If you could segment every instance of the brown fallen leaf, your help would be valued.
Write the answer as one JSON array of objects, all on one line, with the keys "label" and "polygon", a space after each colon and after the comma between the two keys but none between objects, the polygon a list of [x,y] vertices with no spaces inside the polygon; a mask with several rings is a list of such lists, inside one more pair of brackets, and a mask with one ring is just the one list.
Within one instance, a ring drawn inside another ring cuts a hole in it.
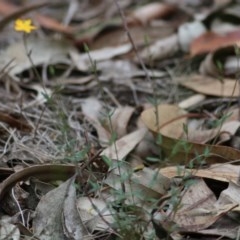
[{"label": "brown fallen leaf", "polygon": [[230,147],[214,145],[196,143],[185,140],[181,138],[183,133],[183,125],[186,121],[187,114],[182,114],[183,110],[174,105],[167,105],[163,104],[158,106],[158,112],[157,112],[159,120],[157,124],[156,109],[154,108],[148,109],[143,112],[141,116],[143,121],[148,128],[152,131],[155,136],[159,133],[161,134],[161,142],[160,144],[168,158],[179,163],[183,162],[185,163],[192,159],[199,159],[205,160],[209,163],[213,163],[218,162],[236,160],[240,158],[240,151],[236,149]]},{"label": "brown fallen leaf", "polygon": [[[180,206],[173,211],[162,211],[156,212],[155,221],[158,225],[172,227],[177,225],[177,228],[174,229],[180,232],[194,232],[208,228],[213,225],[217,221],[223,218],[228,212],[233,210],[239,205],[235,203],[220,205],[216,203],[216,198],[212,191],[208,187],[205,182],[201,179],[196,179],[193,183],[183,191],[178,206]],[[171,201],[167,200],[166,204],[171,204]],[[157,222],[157,215],[160,220]]]},{"label": "brown fallen leaf", "polygon": [[180,84],[185,87],[193,90],[200,93],[212,96],[229,97],[238,97],[240,94],[239,89],[239,85],[238,81],[230,79],[224,79],[222,83],[219,79],[198,75],[191,75],[187,77],[182,77],[178,79]]},{"label": "brown fallen leaf", "polygon": [[50,17],[44,15],[38,14],[36,14],[35,17],[36,21],[43,27],[47,29],[48,29],[61,33],[65,34],[70,35],[73,33],[74,30],[75,29],[69,26],[64,25],[60,23],[56,20]]},{"label": "brown fallen leaf", "polygon": [[193,176],[201,178],[206,178],[224,182],[232,182],[238,184],[238,180],[239,176],[240,166],[229,164],[214,164],[212,165],[206,169],[190,169],[186,168],[183,166],[176,167],[174,166],[163,168],[159,170],[162,175],[168,177],[168,178]]},{"label": "brown fallen leaf", "polygon": [[[219,217],[218,214],[216,217],[216,208],[213,207],[216,201],[216,198],[214,194],[208,187],[205,182],[201,179],[197,179],[192,185],[185,190],[179,204],[179,209],[173,214],[173,218],[172,220],[185,230],[197,231],[198,230],[204,229],[208,227],[214,223]],[[208,214],[205,213],[208,212]]]},{"label": "brown fallen leaf", "polygon": [[[236,208],[237,204],[228,204],[214,209],[212,205],[207,208],[206,208],[191,206],[195,208],[188,211],[185,211],[176,215],[176,221],[178,225],[182,227],[185,231],[191,231],[189,232],[197,231],[208,228],[208,227],[212,225],[224,215],[225,215],[229,212],[235,208]],[[201,198],[202,201],[205,201],[205,198]]]},{"label": "brown fallen leaf", "polygon": [[32,126],[30,126],[22,116],[18,116],[16,115],[3,112],[0,111],[0,121],[7,123],[10,127],[15,128],[16,128],[21,131],[31,132],[30,131],[32,130]]},{"label": "brown fallen leaf", "polygon": [[216,33],[212,32],[208,32],[203,34],[199,37],[194,40],[191,44],[190,49],[191,56],[194,56],[199,54],[206,53],[213,51],[221,47],[230,46],[228,45],[233,45],[239,42],[240,38],[240,31],[238,30],[234,30],[236,31],[230,32],[224,35],[220,35]]},{"label": "brown fallen leaf", "polygon": [[166,104],[161,104],[156,107],[150,108],[144,111],[143,111],[141,116],[143,121],[151,131],[156,132],[161,132],[161,134],[177,139],[181,137],[183,133],[183,124],[187,124],[187,115],[186,117],[187,112],[176,105]]}]

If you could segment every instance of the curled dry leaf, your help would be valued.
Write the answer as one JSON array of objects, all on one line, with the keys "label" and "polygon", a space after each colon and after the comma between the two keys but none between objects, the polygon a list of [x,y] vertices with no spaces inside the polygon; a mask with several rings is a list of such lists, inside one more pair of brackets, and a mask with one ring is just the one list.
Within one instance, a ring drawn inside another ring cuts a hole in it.
[{"label": "curled dry leaf", "polygon": [[117,134],[118,138],[120,138],[127,134],[127,129],[128,123],[131,117],[134,112],[135,109],[134,108],[129,106],[124,106],[126,107],[120,107],[116,109],[111,117],[111,122],[113,130]]},{"label": "curled dry leaf", "polygon": [[239,68],[238,57],[235,55],[237,55],[236,50],[236,45],[234,46],[229,46],[220,48],[213,52],[209,53],[201,64],[200,67],[200,73],[204,75],[209,75],[218,78],[225,76],[235,76]]},{"label": "curled dry leaf", "polygon": [[110,132],[103,127],[99,119],[102,112],[103,107],[101,102],[95,98],[88,98],[81,104],[83,113],[91,124],[94,126],[96,130],[98,135],[99,141],[101,145],[106,147],[111,137],[111,136]]},{"label": "curled dry leaf", "polygon": [[214,145],[202,144],[192,142],[182,139],[183,129],[183,124],[186,124],[187,116],[183,110],[174,105],[159,105],[158,107],[157,116],[156,113],[156,109],[152,108],[144,111],[142,114],[142,119],[148,128],[152,131],[154,135],[161,134],[161,146],[169,158],[178,162],[178,163],[183,162],[189,161],[191,159],[202,158],[200,159],[205,160],[209,163],[219,161],[226,161],[235,160],[240,158],[240,151],[230,147]]},{"label": "curled dry leaf", "polygon": [[220,134],[219,138],[221,142],[224,142],[230,140],[235,133],[236,133],[240,126],[240,122],[238,121],[231,121],[224,123],[222,127],[221,128]]},{"label": "curled dry leaf", "polygon": [[[69,183],[67,193],[64,200],[63,201],[63,205],[62,207],[63,211],[62,220],[63,218],[62,224],[64,228],[66,237],[69,239],[78,240],[78,239],[89,240],[90,236],[87,229],[84,224],[78,211],[77,210],[76,188],[74,185],[74,181],[75,179],[73,176],[73,178],[69,180]],[[50,197],[52,198],[53,196],[51,193]],[[56,200],[59,201],[59,199]]]},{"label": "curled dry leaf", "polygon": [[201,63],[199,71],[202,75],[208,75],[216,77],[219,77],[220,76],[220,72],[219,69],[213,61],[213,53],[211,53],[206,56],[206,57]]},{"label": "curled dry leaf", "polygon": [[2,182],[0,184],[0,201],[2,201],[7,191],[8,191],[17,183],[21,181],[24,181],[31,177],[33,177],[37,178],[42,181],[61,180],[65,180],[71,177],[75,174],[76,170],[76,166],[74,165],[67,165],[48,164],[44,165],[37,165],[30,167],[26,168],[11,175]]}]

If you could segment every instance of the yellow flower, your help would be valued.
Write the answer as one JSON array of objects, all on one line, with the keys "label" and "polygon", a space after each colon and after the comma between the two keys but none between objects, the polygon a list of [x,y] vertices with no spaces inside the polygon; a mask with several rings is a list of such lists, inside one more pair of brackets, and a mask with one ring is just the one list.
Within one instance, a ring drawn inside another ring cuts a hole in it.
[{"label": "yellow flower", "polygon": [[32,20],[30,19],[22,20],[24,19],[18,19],[15,21],[15,25],[14,27],[15,31],[26,32],[24,33],[29,33],[37,28],[35,27],[37,26],[32,25]]}]

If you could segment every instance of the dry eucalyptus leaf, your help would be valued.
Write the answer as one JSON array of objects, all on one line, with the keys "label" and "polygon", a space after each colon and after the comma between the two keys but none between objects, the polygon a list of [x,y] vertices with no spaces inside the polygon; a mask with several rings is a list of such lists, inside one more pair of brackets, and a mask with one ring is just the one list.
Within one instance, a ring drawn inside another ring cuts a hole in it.
[{"label": "dry eucalyptus leaf", "polygon": [[36,209],[36,215],[33,220],[33,229],[35,234],[39,237],[43,239],[49,240],[53,238],[60,239],[64,239],[65,234],[64,232],[62,218],[62,214],[63,212],[65,199],[69,191],[70,186],[74,183],[75,177],[71,178],[62,184],[57,188],[49,192],[44,196],[41,199]]},{"label": "dry eucalyptus leaf", "polygon": [[52,39],[44,39],[32,37],[28,37],[26,40],[25,47],[23,42],[16,42],[9,46],[5,49],[0,52],[0,69],[3,69],[9,63],[8,70],[11,75],[15,75],[20,73],[23,71],[33,67],[31,62],[29,59],[28,55],[29,53],[35,67],[44,64],[65,63],[69,64],[70,60],[66,57],[70,50],[72,51],[76,51],[75,48],[65,41],[56,40]]},{"label": "dry eucalyptus leaf", "polygon": [[105,156],[111,159],[114,159],[121,160],[127,156],[135,147],[144,137],[147,131],[147,130],[143,128],[138,130],[137,130],[119,139],[113,144],[109,147],[103,150],[104,151],[100,154],[103,156]]},{"label": "dry eucalyptus leaf", "polygon": [[183,77],[179,78],[179,80],[180,84],[187,88],[191,89],[202,94],[211,95],[209,96],[230,97],[238,97],[240,93],[239,92],[239,85],[238,81],[230,79],[223,79],[223,81],[220,81],[220,79],[213,78],[205,76],[197,75],[191,75],[187,77]]},{"label": "dry eucalyptus leaf", "polygon": [[18,228],[14,225],[11,223],[11,219],[7,217],[2,216],[0,219],[0,240],[5,240],[9,239],[14,240],[20,240],[20,232]]},{"label": "dry eucalyptus leaf", "polygon": [[92,51],[90,51],[87,53],[82,54],[78,54],[75,50],[71,50],[70,53],[70,55],[77,68],[81,71],[87,71],[90,69],[88,68],[93,68],[95,63],[98,63],[96,62],[107,60],[117,56],[122,55],[129,52],[132,48],[131,44],[127,44],[116,47],[108,47]]},{"label": "dry eucalyptus leaf", "polygon": [[[161,140],[160,145],[163,149],[168,157],[173,161],[180,163],[187,162],[190,160],[202,157],[202,160],[206,161],[209,163],[213,163],[239,159],[240,157],[240,151],[231,147],[197,143],[182,139],[184,131],[184,123],[186,126],[186,120],[187,114],[182,114],[186,112],[174,105],[170,105],[162,104],[157,107],[157,111],[155,107],[144,111],[141,116],[144,123],[152,132],[155,136],[160,133]],[[156,115],[156,111],[159,115],[157,119]]]},{"label": "dry eucalyptus leaf", "polygon": [[142,114],[142,119],[143,121],[151,131],[157,132],[161,132],[161,134],[174,138],[179,138],[182,136],[183,132],[183,124],[186,124],[187,122],[185,115],[187,112],[176,105],[164,104],[160,104],[156,109],[155,107],[150,109],[145,110]]},{"label": "dry eucalyptus leaf", "polygon": [[178,39],[177,35],[173,35],[166,38],[162,39],[161,39],[157,41],[150,46],[144,49],[140,54],[144,61],[147,62],[154,60],[160,60],[172,56],[179,50]]},{"label": "dry eucalyptus leaf", "polygon": [[[148,199],[158,199],[166,193],[170,186],[170,179],[164,176],[158,172],[148,168],[144,168],[138,172],[134,173],[129,164],[125,163],[120,165],[118,161],[117,163],[119,166],[113,169],[108,175],[104,182],[113,189],[118,191],[122,191],[122,184],[124,184],[127,195],[128,201],[131,203],[140,204],[141,207],[141,203],[146,203],[145,208],[149,207],[148,203]],[[151,201],[149,204],[151,205]]]},{"label": "dry eucalyptus leaf", "polygon": [[152,20],[154,19],[158,19],[166,17],[176,12],[176,7],[173,5],[168,4],[164,3],[153,2],[137,8],[130,16],[132,19],[131,18],[131,23],[135,22],[133,21],[139,22],[145,25],[146,24]]},{"label": "dry eucalyptus leaf", "polygon": [[76,240],[83,239],[90,240],[90,235],[81,218],[78,211],[77,210],[76,187],[73,185],[73,181],[71,181],[69,187],[68,192],[64,201],[63,210],[63,222],[64,232],[68,239]]},{"label": "dry eucalyptus leaf", "polygon": [[186,177],[193,176],[202,178],[206,178],[224,182],[232,182],[236,184],[238,184],[239,180],[237,179],[239,178],[240,166],[229,164],[214,164],[209,167],[210,168],[204,169],[188,169],[183,166],[179,166],[177,167],[173,166],[160,169],[160,173],[164,176],[169,178],[178,177]]},{"label": "dry eucalyptus leaf", "polygon": [[190,142],[196,143],[205,144],[217,137],[217,135],[221,132],[220,127],[218,128],[209,129],[205,130],[201,130],[189,129],[188,132],[190,133],[186,134],[188,135],[184,134],[183,139],[185,139],[189,141]]},{"label": "dry eucalyptus leaf", "polygon": [[77,201],[77,207],[82,220],[90,230],[92,232],[96,230],[99,231],[104,231],[108,230],[110,226],[114,223],[114,219],[112,215],[113,214],[109,209],[106,202],[103,199],[97,198],[80,197]]},{"label": "dry eucalyptus leaf", "polygon": [[74,183],[76,175],[68,180],[55,189],[49,192],[44,196],[41,199],[36,209],[36,215],[33,220],[33,225],[34,233],[42,239],[50,240],[54,238],[59,239],[63,239],[66,237],[73,239],[89,239],[89,235],[82,222],[81,219],[76,210],[75,188]]},{"label": "dry eucalyptus leaf", "polygon": [[180,204],[178,209],[176,210],[175,214],[172,215],[173,217],[171,220],[178,224],[178,226],[186,230],[191,231],[195,231],[207,228],[215,222],[221,216],[219,216],[216,208],[213,207],[216,201],[216,198],[212,191],[210,190],[203,180],[199,179],[191,184],[184,193],[180,200]]},{"label": "dry eucalyptus leaf", "polygon": [[120,138],[127,134],[127,129],[128,123],[131,117],[134,112],[135,109],[134,108],[129,106],[124,106],[126,107],[120,107],[116,109],[111,117],[111,122],[113,130],[117,134],[118,138]]},{"label": "dry eucalyptus leaf", "polygon": [[[221,193],[217,202],[216,203],[217,206],[221,206],[229,204],[238,204],[239,206],[240,198],[240,188],[239,184],[233,183],[235,182],[230,181],[229,184],[228,188],[221,192]],[[237,210],[239,211],[240,209],[238,208]],[[233,210],[236,211],[236,209]]]},{"label": "dry eucalyptus leaf", "polygon": [[231,139],[235,134],[239,128],[240,126],[240,122],[238,121],[229,121],[225,123],[224,123],[222,127],[221,127],[219,139],[221,140],[219,141],[227,141]]},{"label": "dry eucalyptus leaf", "polygon": [[97,132],[99,141],[102,146],[104,147],[108,146],[108,143],[111,137],[111,135],[109,131],[103,127],[99,119],[101,115],[103,107],[102,103],[98,100],[95,98],[86,98],[82,104],[81,103],[83,113],[86,117],[89,122],[93,125]]}]

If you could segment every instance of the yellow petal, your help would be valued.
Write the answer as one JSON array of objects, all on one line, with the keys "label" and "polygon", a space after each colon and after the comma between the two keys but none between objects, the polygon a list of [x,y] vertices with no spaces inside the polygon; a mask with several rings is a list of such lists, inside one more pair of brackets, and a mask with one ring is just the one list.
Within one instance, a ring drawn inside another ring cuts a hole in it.
[{"label": "yellow petal", "polygon": [[15,21],[15,25],[14,27],[15,31],[20,31],[24,32],[29,33],[37,28],[35,27],[37,26],[32,25],[32,21],[31,19],[21,20],[23,19],[18,19]]}]

